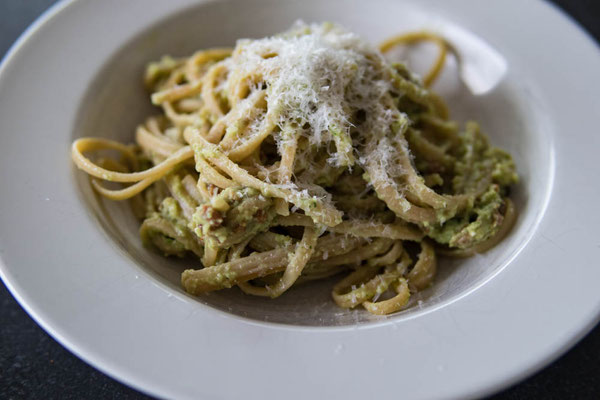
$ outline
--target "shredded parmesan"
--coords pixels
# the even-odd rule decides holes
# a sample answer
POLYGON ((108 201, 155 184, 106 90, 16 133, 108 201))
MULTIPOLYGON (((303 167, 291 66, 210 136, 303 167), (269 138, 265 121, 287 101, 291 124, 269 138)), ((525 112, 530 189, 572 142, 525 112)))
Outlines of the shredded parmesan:
MULTIPOLYGON (((351 136, 357 140, 388 129, 394 118, 394 113, 386 108, 382 98, 391 90, 387 64, 380 52, 356 35, 334 24, 306 24, 298 21, 292 29, 282 34, 257 40, 245 39, 238 41, 234 54, 227 62, 232 75, 228 80, 233 86, 246 79, 251 89, 260 89, 252 85, 265 85, 268 108, 278 116, 277 124, 282 131, 286 123, 293 121, 299 126, 311 145, 321 147, 330 142, 335 142, 336 151, 329 153, 328 163, 333 166, 351 167, 354 163, 355 149, 351 136), (365 121, 358 126, 352 124, 351 119, 359 111, 364 113, 365 121)), ((384 154, 384 162, 391 156, 384 154)), ((379 150, 387 151, 385 146, 379 150)))

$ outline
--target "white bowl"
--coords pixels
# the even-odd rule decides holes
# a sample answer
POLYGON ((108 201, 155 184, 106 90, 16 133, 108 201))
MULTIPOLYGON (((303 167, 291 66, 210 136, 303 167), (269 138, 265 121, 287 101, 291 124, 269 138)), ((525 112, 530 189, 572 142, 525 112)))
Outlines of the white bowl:
MULTIPOLYGON (((219 397, 273 397, 406 395, 411 398, 454 398, 486 394, 530 373, 561 353, 596 322, 600 312, 600 294, 596 289, 600 271, 592 265, 600 254, 595 227, 600 221, 594 202, 600 191, 593 183, 598 137, 594 135, 600 58, 597 48, 571 23, 543 2, 491 2, 481 9, 468 1, 290 1, 262 0, 63 2, 56 6, 23 35, 0 68, 0 184, 0 249, 3 279, 18 300, 41 325, 76 354, 113 377, 149 393, 170 398, 219 397), (330 299, 331 281, 301 286, 275 300, 249 297, 234 289, 194 298, 180 289, 180 272, 194 262, 168 260, 141 246, 137 224, 126 204, 102 200, 92 191, 87 178, 69 163, 69 142, 80 136, 99 136, 132 142, 134 127, 153 111, 141 82, 144 64, 165 54, 184 56, 200 48, 231 45, 240 37, 260 37, 282 31, 298 18, 308 21, 335 21, 375 42, 404 31, 425 28, 438 31, 450 39, 466 59, 465 86, 458 81, 455 65, 447 70, 437 88, 449 101, 454 119, 477 119, 494 143, 513 153, 522 179, 513 194, 520 215, 513 230, 501 244, 484 255, 452 262, 443 261, 434 286, 413 299, 409 309, 389 317, 374 317, 361 310, 347 311, 337 308, 330 299)), ((427 49, 414 60, 415 69, 425 64, 427 49)))

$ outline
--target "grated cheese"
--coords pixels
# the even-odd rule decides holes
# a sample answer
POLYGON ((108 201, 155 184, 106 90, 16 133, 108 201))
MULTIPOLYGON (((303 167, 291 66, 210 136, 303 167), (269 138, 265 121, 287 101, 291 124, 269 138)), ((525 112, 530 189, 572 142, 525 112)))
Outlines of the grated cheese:
MULTIPOLYGON (((330 23, 308 25, 298 21, 290 30, 279 35, 256 40, 243 39, 239 41, 233 54, 226 62, 231 72, 227 82, 231 83, 230 92, 239 82, 247 81, 250 90, 266 89, 267 111, 278 117, 276 123, 282 131, 291 121, 298 126, 313 148, 322 148, 334 141, 337 151, 331 151, 327 163, 333 166, 351 167, 355 162, 356 148, 356 141, 365 142, 364 138, 388 131, 391 123, 397 118, 394 112, 386 107, 382 99, 391 89, 387 65, 382 55, 376 49, 356 35, 330 23), (351 120, 358 111, 364 112, 365 121, 358 126, 352 125, 351 120), (341 139, 334 136, 341 135, 341 139)), ((391 146, 384 144, 377 149, 383 164, 394 164, 391 146)), ((258 129, 261 124, 253 124, 250 129, 258 129)))

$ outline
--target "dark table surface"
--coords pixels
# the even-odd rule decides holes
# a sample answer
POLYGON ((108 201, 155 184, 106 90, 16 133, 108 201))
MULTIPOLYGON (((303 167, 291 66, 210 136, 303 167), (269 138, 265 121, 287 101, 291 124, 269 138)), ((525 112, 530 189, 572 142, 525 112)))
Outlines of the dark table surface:
MULTIPOLYGON (((148 399, 148 397, 115 381, 78 359, 54 340, 31 319, 12 297, 4 285, 0 285, 0 399, 77 398, 148 399)), ((552 364, 528 379, 490 398, 494 400, 535 399, 600 399, 600 326, 596 326, 581 342, 552 364)), ((27 26, 56 0, 0 0, 0 56, 4 55, 10 46, 27 26)), ((600 42, 600 0, 553 0, 556 4, 581 24, 596 40, 600 42)))

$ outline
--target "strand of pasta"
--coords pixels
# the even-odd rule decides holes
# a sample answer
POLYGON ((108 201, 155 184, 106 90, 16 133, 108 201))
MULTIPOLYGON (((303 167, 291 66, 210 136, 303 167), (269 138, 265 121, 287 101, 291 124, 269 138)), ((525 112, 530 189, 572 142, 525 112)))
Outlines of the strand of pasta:
POLYGON ((183 127, 191 125, 197 125, 198 119, 198 115, 195 113, 188 114, 184 113, 178 113, 173 106, 171 102, 166 101, 161 104, 166 116, 177 126, 183 127))
POLYGON ((188 174, 183 178, 182 183, 186 190, 195 201, 199 204, 205 203, 205 202, 209 201, 209 196, 205 195, 198 187, 198 180, 194 180, 192 176, 188 174))
POLYGON ((393 263, 400 258, 404 251, 401 240, 395 240, 391 248, 384 254, 379 256, 370 258, 367 262, 367 266, 372 267, 378 267, 392 264, 393 263))
POLYGON ((227 259, 227 261, 232 261, 241 258, 242 254, 247 247, 252 238, 248 238, 240 243, 233 245, 229 251, 227 259))
POLYGON ((443 148, 443 147, 433 143, 425 138, 418 130, 411 128, 407 130, 407 139, 410 144, 410 148, 413 153, 416 153, 425 160, 431 163, 435 163, 442 166, 446 169, 450 168, 455 163, 455 158, 447 154, 447 148, 443 148))
MULTIPOLYGON (((144 242, 153 241, 156 245, 154 233, 157 233, 165 237, 176 239, 183 244, 187 250, 191 251, 199 257, 203 256, 201 244, 197 238, 195 240, 193 235, 185 235, 181 229, 177 229, 168 221, 163 218, 157 217, 145 219, 140 228, 140 236, 144 242)), ((162 251, 169 250, 163 246, 164 247, 160 247, 162 251)))
POLYGON ((230 56, 232 52, 232 48, 213 48, 211 49, 198 51, 188 58, 185 64, 185 75, 187 80, 191 82, 200 79, 203 75, 198 73, 198 67, 207 65, 211 62, 219 61, 230 56))
POLYGON ((203 267, 208 268, 214 266, 217 262, 219 254, 219 248, 215 245, 213 240, 207 237, 204 241, 204 252, 203 256, 201 260, 203 267))
POLYGON ((290 237, 286 235, 281 234, 270 231, 266 231, 258 234, 251 239, 250 246, 253 249, 259 251, 266 251, 271 250, 278 247, 285 247, 290 245, 294 243, 294 240, 290 237))
POLYGON ((303 273, 295 283, 299 285, 304 283, 327 278, 338 274, 347 270, 349 268, 345 265, 336 266, 327 268, 306 270, 303 273))
POLYGON ((360 247, 357 247, 347 253, 331 257, 329 254, 327 259, 318 262, 318 268, 326 268, 344 265, 360 265, 360 263, 373 257, 390 248, 391 244, 391 239, 378 238, 360 247))
POLYGON ((247 157, 257 149, 258 149, 267 136, 271 135, 276 126, 276 123, 272 114, 268 112, 258 132, 245 139, 241 138, 241 143, 227 152, 228 158, 235 162, 239 162, 247 157))
POLYGON ((108 170, 101 168, 92 162, 82 154, 83 152, 107 149, 117 150, 128 156, 132 156, 129 148, 117 142, 105 139, 93 138, 81 138, 74 141, 72 147, 72 157, 77 166, 90 175, 105 180, 115 182, 138 182, 147 179, 152 179, 155 181, 161 178, 175 166, 188 159, 192 158, 194 154, 190 146, 185 146, 174 153, 162 162, 147 170, 141 172, 123 173, 108 170))
POLYGON ((176 86, 180 83, 185 80, 185 78, 184 65, 182 65, 178 67, 173 69, 165 83, 165 86, 170 87, 176 86))
POLYGON ((219 62, 212 66, 207 72, 203 79, 202 91, 201 92, 203 101, 206 108, 211 111, 211 114, 221 118, 224 114, 218 100, 216 99, 214 87, 215 87, 217 83, 217 79, 218 75, 226 71, 226 66, 223 62, 219 62))
MULTIPOLYGON (((266 91, 258 91, 241 102, 236 104, 229 113, 216 123, 220 129, 227 127, 223 136, 219 142, 219 146, 231 156, 230 152, 236 150, 248 140, 248 133, 250 121, 263 119, 263 123, 260 131, 263 136, 272 133, 273 126, 269 129, 265 129, 264 122, 268 119, 272 121, 272 112, 267 111, 266 95, 266 91)), ((214 135, 215 133, 212 128, 208 135, 214 135)), ((240 157, 237 161, 244 159, 246 157, 240 157)))
MULTIPOLYGON (((184 113, 192 114, 196 113, 196 116, 200 112, 204 104, 202 100, 199 96, 196 96, 192 98, 184 98, 177 101, 177 109, 184 113)), ((202 121, 201 115, 198 122, 202 121)))
POLYGON ((400 44, 413 44, 418 42, 427 41, 435 43, 439 47, 439 52, 435 62, 434 63, 423 79, 424 87, 430 87, 439 76, 442 71, 445 64, 448 51, 450 51, 459 61, 459 52, 448 41, 441 36, 431 32, 421 31, 419 32, 411 32, 393 37, 386 40, 379 46, 380 51, 384 54, 400 44))
POLYGON ((200 156, 196 156, 196 167, 197 171, 201 174, 203 180, 207 182, 222 188, 233 187, 237 184, 232 180, 225 177, 209 164, 204 157, 200 156))
POLYGON ((155 153, 165 158, 167 158, 185 146, 181 144, 176 144, 163 138, 157 136, 151 133, 142 126, 139 126, 136 131, 136 141, 141 148, 149 152, 155 153))
MULTIPOLYGON (((377 222, 354 220, 342 222, 336 226, 327 228, 327 230, 336 233, 345 234, 349 234, 360 237, 383 237, 391 239, 413 240, 417 241, 423 238, 423 233, 415 227, 410 226, 402 222, 398 222, 391 224, 385 224, 377 222)), ((273 221, 274 225, 285 226, 314 226, 313 219, 305 215, 293 213, 288 216, 279 216, 273 221)))
POLYGON ((289 124, 287 124, 282 131, 281 136, 282 136, 281 143, 281 150, 279 150, 281 158, 280 165, 278 171, 278 184, 285 184, 289 182, 293 173, 298 141, 298 130, 289 124))
POLYGON ((178 172, 171 172, 164 177, 165 182, 169 190, 170 194, 178 203, 186 219, 191 220, 196 208, 199 204, 187 191, 182 181, 183 180, 178 172))
POLYGON ((196 185, 203 198, 206 202, 210 201, 211 197, 207 187, 208 182, 204 179, 203 175, 200 175, 196 185))
POLYGON ((198 94, 202 90, 203 84, 203 80, 199 79, 185 84, 174 86, 152 94, 151 100, 154 105, 160 105, 166 102, 173 102, 181 99, 188 96, 192 96, 198 94))
POLYGON ((155 85, 160 78, 162 76, 166 74, 171 75, 172 71, 173 71, 181 67, 185 63, 185 59, 174 59, 171 57, 164 57, 158 62, 154 62, 149 64, 144 75, 144 82, 145 86, 149 89, 155 89, 155 85))
POLYGON ((419 253, 417 261, 411 271, 407 274, 408 282, 414 289, 419 290, 425 289, 432 281, 436 273, 437 266, 435 252, 433 245, 430 244, 428 240, 420 242, 422 248, 420 253, 419 253))
MULTIPOLYGON (((226 133, 227 127, 233 125, 235 121, 241 121, 245 113, 248 113, 252 110, 257 108, 260 103, 265 101, 266 91, 262 90, 260 91, 256 91, 252 94, 238 103, 234 105, 232 109, 225 115, 220 117, 214 124, 207 133, 206 138, 209 142, 216 143, 221 141, 226 133)), ((228 146, 232 144, 227 139, 222 145, 228 146)))
POLYGON ((105 188, 99 183, 97 179, 92 178, 91 181, 93 188, 99 193, 105 197, 112 200, 125 200, 131 198, 136 195, 140 193, 162 177, 155 178, 147 178, 132 185, 131 185, 124 189, 113 190, 105 188))

